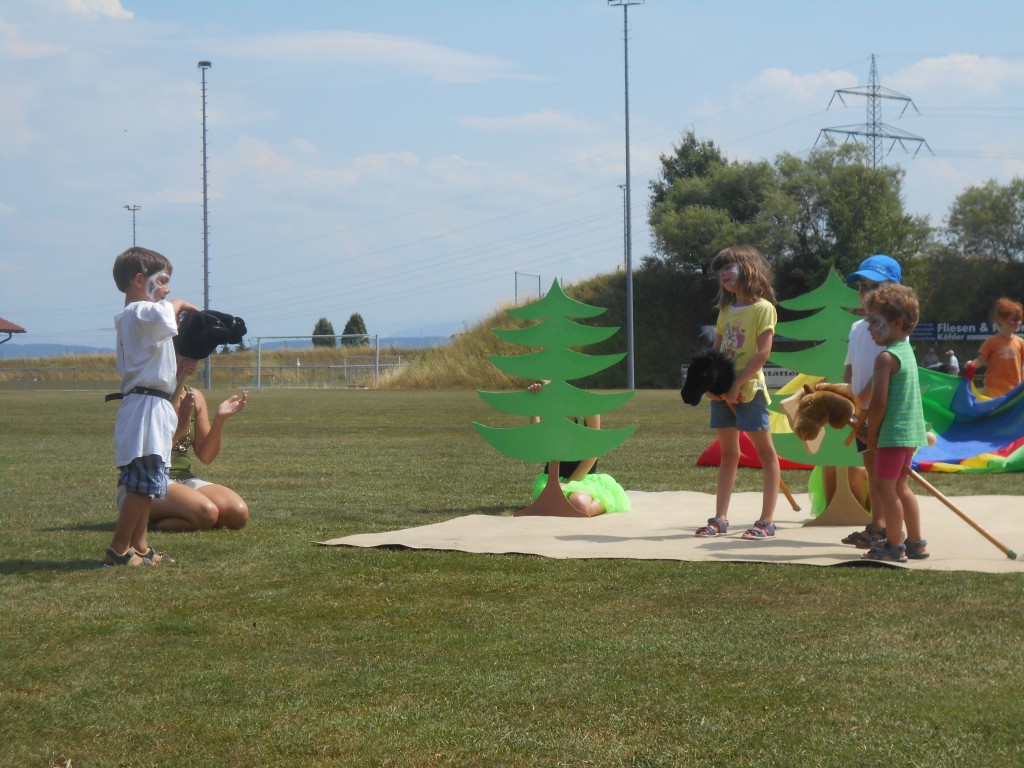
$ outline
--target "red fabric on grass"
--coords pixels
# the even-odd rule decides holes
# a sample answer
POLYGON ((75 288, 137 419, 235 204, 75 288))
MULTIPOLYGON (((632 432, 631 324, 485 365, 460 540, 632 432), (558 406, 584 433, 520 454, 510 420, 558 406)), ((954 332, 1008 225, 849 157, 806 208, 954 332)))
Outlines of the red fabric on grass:
MULTIPOLYGON (((758 458, 754 446, 745 432, 739 432, 740 456, 739 467, 762 468, 762 464, 758 458)), ((717 438, 701 455, 697 461, 697 466, 719 466, 721 459, 721 447, 717 438)), ((812 469, 813 465, 797 463, 787 459, 780 457, 780 468, 785 469, 812 469)))

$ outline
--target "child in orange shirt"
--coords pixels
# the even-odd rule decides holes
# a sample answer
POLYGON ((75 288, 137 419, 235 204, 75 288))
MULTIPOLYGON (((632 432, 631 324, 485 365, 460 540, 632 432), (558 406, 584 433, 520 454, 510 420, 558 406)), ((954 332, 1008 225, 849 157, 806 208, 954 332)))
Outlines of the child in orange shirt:
POLYGON ((976 359, 964 366, 963 375, 971 380, 976 369, 987 365, 988 369, 985 376, 984 394, 990 397, 998 397, 1016 388, 1024 379, 1024 340, 1015 334, 1020 331, 1024 317, 1024 305, 1004 297, 995 302, 994 323, 998 332, 984 342, 976 359))

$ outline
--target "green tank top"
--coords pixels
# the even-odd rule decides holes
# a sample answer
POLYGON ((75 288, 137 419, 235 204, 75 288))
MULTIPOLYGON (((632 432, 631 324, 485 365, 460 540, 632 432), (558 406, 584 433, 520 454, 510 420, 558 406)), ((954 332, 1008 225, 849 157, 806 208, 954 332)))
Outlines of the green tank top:
POLYGON ((909 340, 905 339, 884 349, 900 361, 900 370, 890 377, 886 412, 879 433, 878 447, 919 447, 926 444, 925 422, 916 359, 909 340))

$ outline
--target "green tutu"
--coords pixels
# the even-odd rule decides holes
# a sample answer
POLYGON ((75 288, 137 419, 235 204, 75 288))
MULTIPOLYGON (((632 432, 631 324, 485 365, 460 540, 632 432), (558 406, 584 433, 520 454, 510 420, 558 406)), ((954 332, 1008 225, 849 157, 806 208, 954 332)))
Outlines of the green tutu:
MULTIPOLYGON (((624 489, 611 475, 602 473, 593 473, 585 476, 581 481, 567 481, 561 478, 564 485, 562 489, 566 499, 571 493, 578 492, 588 494, 604 506, 606 513, 627 512, 631 510, 631 502, 624 489)), ((548 480, 548 474, 539 472, 534 481, 533 498, 538 498, 543 490, 548 480)))

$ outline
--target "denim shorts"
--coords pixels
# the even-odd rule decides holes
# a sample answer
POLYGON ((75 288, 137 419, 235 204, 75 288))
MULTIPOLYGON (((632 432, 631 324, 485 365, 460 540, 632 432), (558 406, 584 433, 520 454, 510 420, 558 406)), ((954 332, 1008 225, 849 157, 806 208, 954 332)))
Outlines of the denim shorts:
POLYGON ((735 411, 735 415, 726 402, 718 400, 711 400, 711 416, 710 425, 712 429, 734 428, 744 432, 752 432, 767 431, 770 427, 768 405, 760 395, 749 402, 738 402, 732 404, 735 411))
POLYGON ((168 468, 159 455, 154 454, 133 459, 131 463, 119 468, 118 491, 119 502, 122 492, 133 492, 147 495, 151 498, 166 498, 168 483, 168 468))

